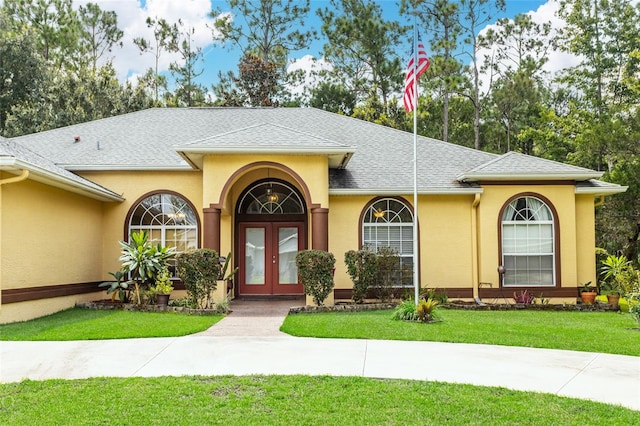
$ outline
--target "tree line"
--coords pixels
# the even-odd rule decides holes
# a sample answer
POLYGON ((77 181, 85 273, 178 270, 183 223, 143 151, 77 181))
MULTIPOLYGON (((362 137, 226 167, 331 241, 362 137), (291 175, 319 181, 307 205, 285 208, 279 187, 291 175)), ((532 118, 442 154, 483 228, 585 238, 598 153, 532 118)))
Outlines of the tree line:
POLYGON ((313 11, 309 0, 227 0, 225 7, 210 12, 212 42, 219 52, 230 48, 242 53, 236 72, 221 73, 207 88, 198 79, 204 68, 202 50, 194 45, 195 29, 182 22, 149 16, 146 21, 154 37, 125 40, 116 14, 90 2, 75 9, 71 0, 5 0, 0 9, 0 135, 11 137, 152 107, 213 106, 311 106, 404 130, 412 130, 412 119, 401 107, 405 63, 412 34, 410 23, 416 20, 432 64, 420 80, 418 133, 427 136, 495 153, 519 152, 602 171, 606 180, 630 187, 597 208, 596 225, 598 244, 610 252, 622 251, 631 259, 637 259, 640 230, 640 46, 640 3, 629 0, 558 0, 557 18, 565 25, 555 29, 550 22, 536 22, 527 14, 498 19, 505 7, 505 0, 397 0, 400 21, 386 19, 379 2, 367 0, 332 0, 313 11), (154 65, 134 82, 119 82, 110 58, 122 43, 135 43, 141 54, 154 56, 154 65), (310 76, 301 71, 286 72, 295 52, 305 49, 317 38, 322 37, 324 66, 310 76), (565 52, 577 58, 577 64, 550 75, 544 67, 553 51, 565 52), (176 59, 165 74, 157 67, 161 56, 171 52, 176 59), (320 29, 305 24, 313 13, 320 19, 320 29))

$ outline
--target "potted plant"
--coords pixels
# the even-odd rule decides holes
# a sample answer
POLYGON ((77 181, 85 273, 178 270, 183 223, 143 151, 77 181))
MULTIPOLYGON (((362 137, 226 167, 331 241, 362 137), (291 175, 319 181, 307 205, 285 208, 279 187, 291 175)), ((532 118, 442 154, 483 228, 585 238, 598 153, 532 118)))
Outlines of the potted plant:
POLYGON ((588 282, 583 284, 581 288, 580 289, 581 300, 583 304, 593 304, 597 295, 597 291, 593 288, 592 289, 592 285, 591 281, 588 282))
POLYGON ((140 286, 145 283, 152 282, 156 276, 166 265, 167 261, 175 256, 175 247, 162 247, 160 243, 155 246, 149 241, 148 231, 132 232, 130 242, 120 241, 121 251, 122 271, 125 273, 130 273, 134 285, 137 305, 141 305, 140 286))
POLYGON ((158 274, 155 282, 155 286, 151 289, 155 295, 157 304, 165 306, 168 305, 170 294, 174 289, 171 283, 169 276, 169 271, 165 266, 158 274))
POLYGON ((633 267, 630 261, 623 255, 609 255, 602 262, 601 272, 600 273, 603 278, 603 283, 601 287, 603 291, 602 293, 606 295, 608 304, 616 308, 618 307, 620 297, 624 294, 624 287, 626 283, 636 275, 633 267))

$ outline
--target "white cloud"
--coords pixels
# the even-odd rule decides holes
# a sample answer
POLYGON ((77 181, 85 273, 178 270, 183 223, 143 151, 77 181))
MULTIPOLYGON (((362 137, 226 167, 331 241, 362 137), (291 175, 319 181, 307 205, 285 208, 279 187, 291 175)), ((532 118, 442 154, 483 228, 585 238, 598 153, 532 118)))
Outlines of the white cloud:
MULTIPOLYGON (((211 10, 211 2, 207 0, 147 0, 143 8, 138 0, 92 0, 103 10, 111 10, 117 13, 119 28, 124 32, 122 48, 116 48, 111 54, 113 58, 113 64, 119 76, 123 80, 135 75, 143 74, 148 68, 155 66, 155 56, 151 53, 140 54, 138 47, 132 42, 134 38, 141 37, 153 41, 153 31, 145 25, 147 17, 154 19, 164 18, 170 24, 176 23, 180 18, 186 29, 195 28, 194 47, 204 48, 212 43, 212 33, 210 27, 213 21, 208 15, 211 10)), ((171 62, 179 60, 179 55, 175 53, 162 52, 159 61, 159 71, 167 71, 171 62)), ((89 0, 74 1, 74 7, 86 4, 89 0)))
MULTIPOLYGON (((564 27, 564 21, 557 16, 557 12, 559 8, 559 3, 554 0, 548 0, 546 3, 541 5, 537 10, 528 12, 527 13, 535 23, 542 25, 548 22, 551 24, 551 37, 559 30, 564 27)), ((551 76, 555 75, 559 71, 577 65, 581 59, 575 55, 550 48, 548 52, 546 61, 541 70, 551 76)), ((480 65, 486 57, 491 57, 492 53, 491 49, 480 49, 477 56, 480 65)), ((481 76, 482 90, 486 92, 490 83, 490 75, 484 72, 481 76)), ((486 33, 491 28, 496 29, 498 25, 489 25, 479 32, 481 35, 486 33)), ((550 40, 545 41, 550 43, 550 40)))
POLYGON ((319 79, 318 73, 322 71, 329 71, 333 68, 331 64, 323 58, 319 59, 314 58, 312 55, 304 55, 303 57, 292 60, 287 69, 287 73, 293 73, 300 70, 304 71, 304 78, 302 84, 298 85, 295 87, 289 87, 290 91, 295 95, 302 96, 308 94, 309 90, 315 86, 319 79))

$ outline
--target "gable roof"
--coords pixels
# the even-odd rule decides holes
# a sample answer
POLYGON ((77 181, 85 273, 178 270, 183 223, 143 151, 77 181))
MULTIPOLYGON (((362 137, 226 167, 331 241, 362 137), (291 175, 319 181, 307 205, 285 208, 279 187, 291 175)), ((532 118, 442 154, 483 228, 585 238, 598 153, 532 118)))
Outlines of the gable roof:
MULTIPOLYGON (((413 134, 357 119, 312 108, 154 108, 11 139, 17 143, 39 153, 60 167, 69 170, 191 170, 201 168, 201 158, 208 153, 236 153, 241 152, 271 154, 326 155, 329 160, 329 194, 407 194, 413 192, 413 134)), ((418 170, 417 183, 419 193, 482 193, 478 180, 587 180, 601 176, 599 172, 515 153, 496 155, 426 137, 418 136, 417 141, 418 170)))
POLYGON ((15 173, 22 173, 22 176, 27 177, 35 181, 77 193, 103 201, 123 201, 121 196, 103 187, 62 168, 45 158, 13 141, 0 137, 0 170, 15 173))
POLYGON ((204 139, 174 147, 184 158, 201 168, 201 154, 214 153, 228 154, 239 153, 290 154, 313 154, 318 155, 323 154, 329 156, 329 163, 332 168, 344 167, 355 150, 351 147, 339 142, 331 140, 321 136, 273 123, 262 122, 253 125, 214 135, 204 139))

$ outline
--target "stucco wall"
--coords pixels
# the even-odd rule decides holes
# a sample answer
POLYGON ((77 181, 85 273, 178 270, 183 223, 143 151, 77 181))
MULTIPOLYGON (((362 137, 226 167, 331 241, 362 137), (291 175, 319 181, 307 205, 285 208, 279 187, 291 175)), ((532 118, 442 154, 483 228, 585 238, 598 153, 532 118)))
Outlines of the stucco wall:
MULTIPOLYGON (((151 192, 162 191, 173 191, 178 193, 193 204, 202 225, 202 173, 188 171, 184 172, 156 171, 105 171, 101 172, 85 172, 79 173, 84 177, 108 188, 124 197, 126 201, 119 203, 104 203, 104 217, 101 236, 104 256, 101 264, 102 279, 107 280, 112 279, 108 272, 120 270, 121 264, 118 260, 120 254, 120 248, 118 241, 125 238, 125 225, 127 214, 131 208, 142 196, 151 192)), ((202 234, 202 229, 200 229, 200 237, 202 234)))
POLYGON ((97 201, 35 182, 27 181, 2 186, 2 257, 1 262, 2 286, 3 290, 19 288, 98 281, 102 279, 102 203, 97 201))
MULTIPOLYGON (((471 264, 472 260, 471 229, 470 214, 473 196, 420 196, 418 208, 421 270, 421 287, 435 287, 470 288, 472 284, 471 264)), ((336 256, 336 273, 335 278, 336 288, 352 288, 353 285, 347 273, 344 263, 344 255, 346 251, 359 249, 360 216, 366 205, 376 197, 370 196, 334 196, 330 198, 329 221, 329 250, 336 256)), ((411 206, 413 200, 412 196, 400 197, 411 206)))
POLYGON ((589 252, 593 253, 594 244, 593 196, 583 196, 577 200, 574 185, 485 185, 484 190, 478 210, 478 220, 480 232, 479 259, 480 282, 492 283, 494 288, 498 287, 499 277, 496 269, 501 262, 499 258, 499 238, 498 229, 500 225, 500 210, 509 199, 517 194, 540 195, 548 199, 557 212, 560 241, 561 270, 560 280, 563 287, 576 287, 580 277, 586 277, 590 275, 588 271, 592 269, 594 260, 589 260, 585 253, 589 252), (578 235, 580 235, 580 247, 578 243, 578 235))

